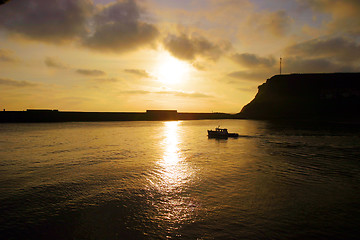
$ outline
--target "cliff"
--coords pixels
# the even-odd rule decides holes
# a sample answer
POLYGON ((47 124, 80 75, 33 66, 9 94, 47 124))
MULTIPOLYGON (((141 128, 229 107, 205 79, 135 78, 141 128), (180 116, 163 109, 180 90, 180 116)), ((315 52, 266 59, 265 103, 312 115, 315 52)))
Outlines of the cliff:
POLYGON ((266 82, 258 87, 258 92, 254 99, 242 109, 238 116, 244 118, 262 119, 285 118, 360 118, 360 73, 330 73, 328 74, 302 74, 276 75, 267 80, 266 82))

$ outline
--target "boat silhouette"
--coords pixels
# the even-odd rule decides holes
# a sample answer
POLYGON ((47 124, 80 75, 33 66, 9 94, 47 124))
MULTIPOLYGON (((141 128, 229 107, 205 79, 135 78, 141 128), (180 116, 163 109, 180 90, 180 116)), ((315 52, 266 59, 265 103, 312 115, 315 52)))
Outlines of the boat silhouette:
POLYGON ((220 128, 220 126, 214 129, 216 130, 207 130, 208 134, 208 138, 226 139, 230 137, 235 138, 239 137, 239 134, 237 133, 229 133, 227 129, 225 128, 220 128))

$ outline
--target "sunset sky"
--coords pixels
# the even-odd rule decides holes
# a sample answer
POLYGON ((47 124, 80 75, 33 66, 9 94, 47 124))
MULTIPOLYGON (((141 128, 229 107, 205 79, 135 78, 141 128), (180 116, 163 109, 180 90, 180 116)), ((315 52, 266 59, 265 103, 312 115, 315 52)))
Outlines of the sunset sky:
POLYGON ((279 73, 279 58, 283 57, 283 73, 328 72, 356 72, 360 70, 360 0, 159 0, 126 0, 122 1, 100 0, 13 0, 0 6, 0 108, 8 110, 24 110, 30 108, 39 108, 80 111, 144 111, 148 109, 176 109, 182 112, 219 112, 236 113, 255 96, 258 86, 272 76, 279 73))

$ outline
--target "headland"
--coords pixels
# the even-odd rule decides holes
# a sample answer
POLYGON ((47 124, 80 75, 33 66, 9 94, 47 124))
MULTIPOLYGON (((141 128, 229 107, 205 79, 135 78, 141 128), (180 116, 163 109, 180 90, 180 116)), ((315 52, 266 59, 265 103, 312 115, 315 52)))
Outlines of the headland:
POLYGON ((291 119, 326 120, 354 120, 358 122, 360 118, 360 73, 319 73, 317 74, 296 74, 276 75, 270 78, 264 83, 258 87, 258 92, 253 100, 242 108, 241 112, 236 114, 220 113, 195 113, 177 112, 177 110, 148 110, 145 112, 85 112, 63 111, 48 109, 29 109, 25 111, 0 111, 0 123, 11 122, 77 122, 100 121, 151 121, 217 119, 283 119, 287 120, 291 119))
POLYGON ((255 97, 249 104, 245 105, 237 117, 252 119, 360 119, 360 73, 322 73, 320 74, 298 74, 276 75, 267 80, 266 82, 258 87, 258 92, 255 97))

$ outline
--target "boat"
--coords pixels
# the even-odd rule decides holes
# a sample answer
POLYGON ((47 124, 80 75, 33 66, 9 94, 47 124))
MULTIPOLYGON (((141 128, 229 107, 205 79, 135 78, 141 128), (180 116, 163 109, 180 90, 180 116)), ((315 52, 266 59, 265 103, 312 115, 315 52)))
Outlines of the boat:
POLYGON ((225 128, 220 128, 220 126, 219 126, 213 130, 207 130, 208 132, 208 138, 226 139, 230 137, 235 138, 236 138, 240 135, 237 133, 229 133, 227 129, 225 128))

